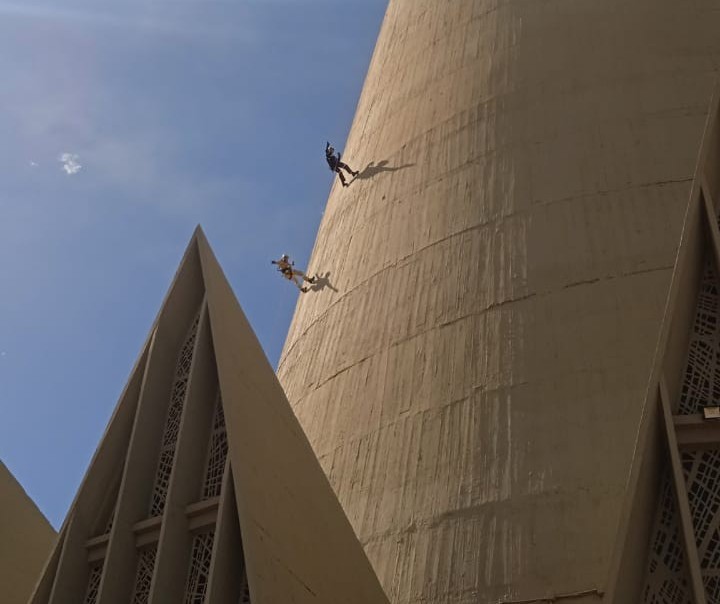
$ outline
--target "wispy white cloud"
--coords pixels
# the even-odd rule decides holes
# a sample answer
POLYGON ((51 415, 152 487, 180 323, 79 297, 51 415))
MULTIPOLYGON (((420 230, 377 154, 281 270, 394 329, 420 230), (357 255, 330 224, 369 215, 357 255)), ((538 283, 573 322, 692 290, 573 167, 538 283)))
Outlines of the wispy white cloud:
MULTIPOLYGON (((239 29, 237 21, 227 20, 203 25, 203 20, 208 10, 217 12, 229 7, 237 8, 237 4, 231 0, 213 0, 200 5, 194 0, 172 0, 148 2, 144 0, 130 1, 118 4, 97 2, 90 0, 72 0, 59 7, 46 0, 32 1, 0 0, 0 14, 25 18, 90 26, 121 28, 174 35, 216 37, 221 34, 233 35, 234 41, 240 39, 241 35, 249 41, 253 39, 251 28, 239 29)), ((282 0, 282 3, 295 0, 282 0)))
POLYGON ((63 170, 69 175, 73 175, 78 173, 82 168, 82 166, 79 162, 79 156, 76 154, 65 152, 60 155, 59 160, 62 164, 63 170))

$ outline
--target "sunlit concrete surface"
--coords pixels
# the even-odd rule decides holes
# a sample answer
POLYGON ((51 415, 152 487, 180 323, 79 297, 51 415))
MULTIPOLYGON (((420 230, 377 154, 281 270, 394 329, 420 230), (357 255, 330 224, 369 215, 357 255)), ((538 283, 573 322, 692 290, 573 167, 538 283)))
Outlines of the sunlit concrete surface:
POLYGON ((720 53, 720 11, 714 2, 549 0, 391 0, 343 157, 360 175, 347 189, 333 185, 308 270, 323 279, 300 299, 278 369, 279 378, 391 600, 396 603, 494 603, 577 593, 583 602, 599 600, 608 580, 644 394, 720 53))

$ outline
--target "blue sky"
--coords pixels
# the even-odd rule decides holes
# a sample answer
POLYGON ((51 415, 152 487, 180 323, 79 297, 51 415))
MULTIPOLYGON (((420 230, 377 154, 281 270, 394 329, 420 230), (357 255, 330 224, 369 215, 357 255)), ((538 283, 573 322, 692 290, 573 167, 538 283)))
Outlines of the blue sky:
POLYGON ((298 293, 274 272, 268 261, 287 251, 303 266, 308 259, 332 180, 322 156, 326 139, 341 147, 349 128, 387 2, 383 0, 0 0, 0 216, 0 456, 55 527, 59 528, 195 226, 201 223, 272 363, 276 365, 298 293))

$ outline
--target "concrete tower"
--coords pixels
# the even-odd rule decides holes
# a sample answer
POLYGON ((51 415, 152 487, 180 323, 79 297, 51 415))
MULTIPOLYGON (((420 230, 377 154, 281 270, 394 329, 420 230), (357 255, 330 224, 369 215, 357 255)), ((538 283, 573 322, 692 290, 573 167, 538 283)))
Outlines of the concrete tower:
POLYGON ((343 157, 362 173, 348 189, 333 186, 309 267, 332 283, 300 298, 279 366, 278 376, 392 603, 593 602, 604 598, 617 566, 619 535, 647 385, 720 52, 720 12, 712 1, 680 3, 674 0, 391 0, 343 157))

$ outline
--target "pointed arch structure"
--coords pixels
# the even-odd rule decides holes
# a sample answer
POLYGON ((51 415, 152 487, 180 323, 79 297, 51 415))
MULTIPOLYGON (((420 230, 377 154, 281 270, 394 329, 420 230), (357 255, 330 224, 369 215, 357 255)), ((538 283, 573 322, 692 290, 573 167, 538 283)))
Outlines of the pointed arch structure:
POLYGON ((718 227, 720 212, 720 124, 718 117, 720 99, 717 88, 710 109, 694 179, 653 367, 650 378, 627 490, 627 495, 605 601, 620 604, 631 602, 646 604, 710 604, 720 601, 720 421, 712 418, 712 409, 720 405, 720 231, 718 227))
POLYGON ((190 604, 251 604, 308 603, 387 604, 387 599, 288 402, 203 233, 198 226, 63 525, 57 542, 28 604, 106 604, 182 602, 190 604))

